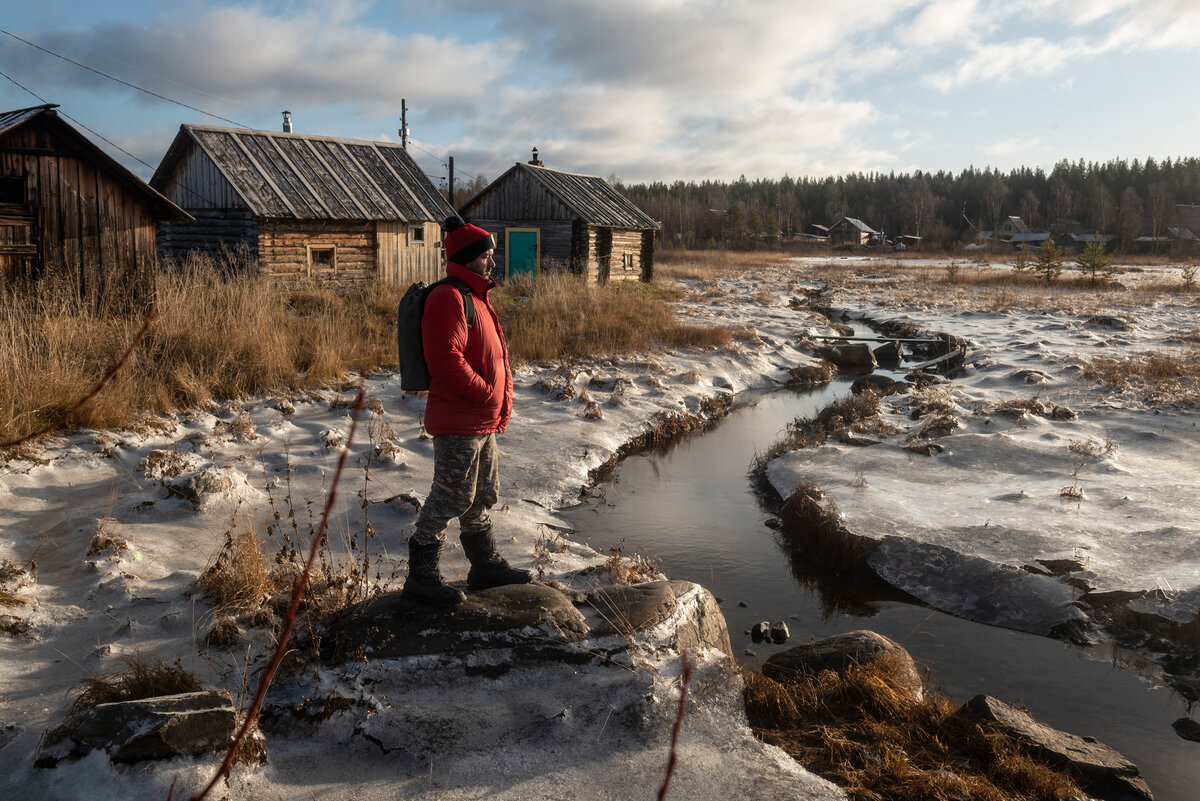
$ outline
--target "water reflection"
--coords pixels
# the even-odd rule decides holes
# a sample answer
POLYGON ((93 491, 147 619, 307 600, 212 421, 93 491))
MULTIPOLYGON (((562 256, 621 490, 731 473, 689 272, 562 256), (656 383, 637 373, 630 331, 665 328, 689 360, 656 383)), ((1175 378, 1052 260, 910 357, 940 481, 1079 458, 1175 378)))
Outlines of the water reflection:
POLYGON ((615 546, 657 558, 668 577, 702 583, 721 600, 737 660, 752 669, 772 653, 816 638, 860 628, 872 629, 902 643, 927 670, 931 683, 959 702, 981 692, 1024 705, 1041 721, 1073 733, 1092 736, 1117 749, 1138 764, 1159 801, 1191 801, 1200 782, 1200 746, 1177 737, 1170 724, 1188 711, 1180 697, 1158 683, 1147 683, 1134 672, 1119 669, 1131 655, 1113 650, 1080 650, 1059 641, 972 623, 914 604, 910 597, 867 575, 847 573, 842 566, 802 544, 786 542, 777 529, 776 510, 762 506, 749 472, 755 458, 783 436, 787 424, 798 416, 811 416, 849 388, 842 381, 809 395, 784 391, 740 398, 733 412, 716 427, 663 450, 625 459, 611 482, 598 488, 586 502, 564 513, 579 538, 603 553, 615 546), (786 622, 793 635, 783 646, 751 642, 750 627, 763 620, 786 622))

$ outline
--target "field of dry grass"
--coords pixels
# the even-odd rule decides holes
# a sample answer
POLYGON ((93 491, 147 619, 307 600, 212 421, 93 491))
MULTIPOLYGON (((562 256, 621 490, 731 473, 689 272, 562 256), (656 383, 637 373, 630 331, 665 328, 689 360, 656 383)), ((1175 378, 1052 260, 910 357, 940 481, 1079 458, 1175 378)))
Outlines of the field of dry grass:
MULTIPOLYGON (((395 313, 404 288, 373 285, 342 292, 320 287, 288 290, 253 277, 222 277, 220 270, 202 268, 164 274, 159 278, 157 314, 134 357, 105 387, 74 414, 73 423, 98 428, 130 427, 149 415, 257 394, 303 390, 339 382, 349 370, 371 371, 396 364, 395 313)), ((91 390, 119 358, 144 323, 142 318, 95 314, 71 299, 71 294, 43 286, 37 295, 8 294, 0 298, 6 313, 0 320, 0 441, 18 438, 58 419, 91 390)), ((680 324, 667 303, 680 293, 661 284, 621 283, 586 288, 572 276, 546 274, 537 282, 501 287, 492 296, 504 323, 513 363, 646 351, 659 347, 717 347, 731 340, 728 330, 680 324)))

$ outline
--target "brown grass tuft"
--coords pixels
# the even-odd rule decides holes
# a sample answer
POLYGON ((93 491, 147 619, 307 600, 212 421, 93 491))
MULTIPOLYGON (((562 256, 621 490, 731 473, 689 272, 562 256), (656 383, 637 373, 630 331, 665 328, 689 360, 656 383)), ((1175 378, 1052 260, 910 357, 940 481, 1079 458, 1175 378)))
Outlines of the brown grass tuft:
POLYGON ((700 250, 662 249, 655 252, 655 280, 673 280, 677 278, 710 280, 722 277, 730 277, 771 264, 785 262, 794 255, 781 251, 748 252, 723 250, 700 250))
POLYGON ((160 660, 150 661, 135 657, 123 657, 124 670, 113 674, 88 677, 77 685, 78 694, 71 708, 72 714, 101 704, 142 699, 205 690, 204 684, 178 662, 170 663, 160 660))
POLYGON ((1017 743, 989 723, 953 708, 942 694, 927 691, 921 701, 900 689, 899 663, 885 658, 866 665, 853 665, 842 671, 812 673, 781 683, 752 672, 744 672, 746 709, 753 730, 766 742, 782 748, 804 766, 839 785, 854 801, 956 801, 967 798, 977 801, 1068 799, 1082 796, 1070 777, 1030 758, 1017 743))
POLYGON ((266 600, 285 586, 270 570, 260 542, 253 530, 246 528, 233 528, 227 532, 224 544, 193 585, 204 598, 219 609, 236 612, 253 612, 260 608, 266 600))
POLYGON ((1158 351, 1120 359, 1101 357, 1083 361, 1083 376, 1115 390, 1128 393, 1148 403, 1191 405, 1200 404, 1200 350, 1194 348, 1186 352, 1171 353, 1158 351))

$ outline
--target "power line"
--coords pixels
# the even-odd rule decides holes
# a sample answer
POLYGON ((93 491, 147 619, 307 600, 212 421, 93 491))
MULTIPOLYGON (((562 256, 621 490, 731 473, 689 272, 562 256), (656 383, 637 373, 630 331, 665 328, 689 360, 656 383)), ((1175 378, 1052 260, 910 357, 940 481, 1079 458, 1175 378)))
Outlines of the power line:
POLYGON ((128 87, 165 101, 243 128, 251 127, 223 117, 139 86, 104 72, 34 43, 4 29, 0 28, 0 32, 29 46, 81 68, 128 87))
MULTIPOLYGON (((448 168, 448 163, 442 160, 437 156, 422 148, 410 139, 408 144, 409 144, 439 162, 443 167, 448 168)), ((461 170, 457 171, 466 176, 473 181, 476 180, 476 176, 461 170)))

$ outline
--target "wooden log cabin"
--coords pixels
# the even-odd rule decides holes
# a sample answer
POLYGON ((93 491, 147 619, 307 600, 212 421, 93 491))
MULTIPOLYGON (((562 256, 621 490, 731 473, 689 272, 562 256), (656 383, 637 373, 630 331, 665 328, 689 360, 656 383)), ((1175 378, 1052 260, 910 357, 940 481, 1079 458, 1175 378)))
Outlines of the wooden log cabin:
POLYGON ((187 214, 101 150, 60 116, 54 103, 0 113, 0 286, 23 285, 35 291, 54 281, 66 287, 95 309, 142 308, 154 295, 156 269, 155 235, 158 222, 189 219, 187 214))
POLYGON ((189 211, 195 221, 161 226, 158 241, 161 257, 179 262, 195 251, 213 256, 221 263, 228 253, 243 251, 260 272, 288 284, 314 281, 343 286, 375 281, 403 285, 420 280, 432 282, 444 275, 440 222, 454 213, 406 151, 398 144, 290 133, 191 125, 184 124, 151 179, 151 185, 189 211))
POLYGON ((654 235, 661 226, 601 178, 558 171, 543 167, 535 148, 532 162, 518 163, 459 208, 461 217, 495 234, 497 241, 496 261, 505 278, 537 273, 543 269, 564 269, 583 276, 590 285, 619 280, 651 280, 653 268, 654 235))

